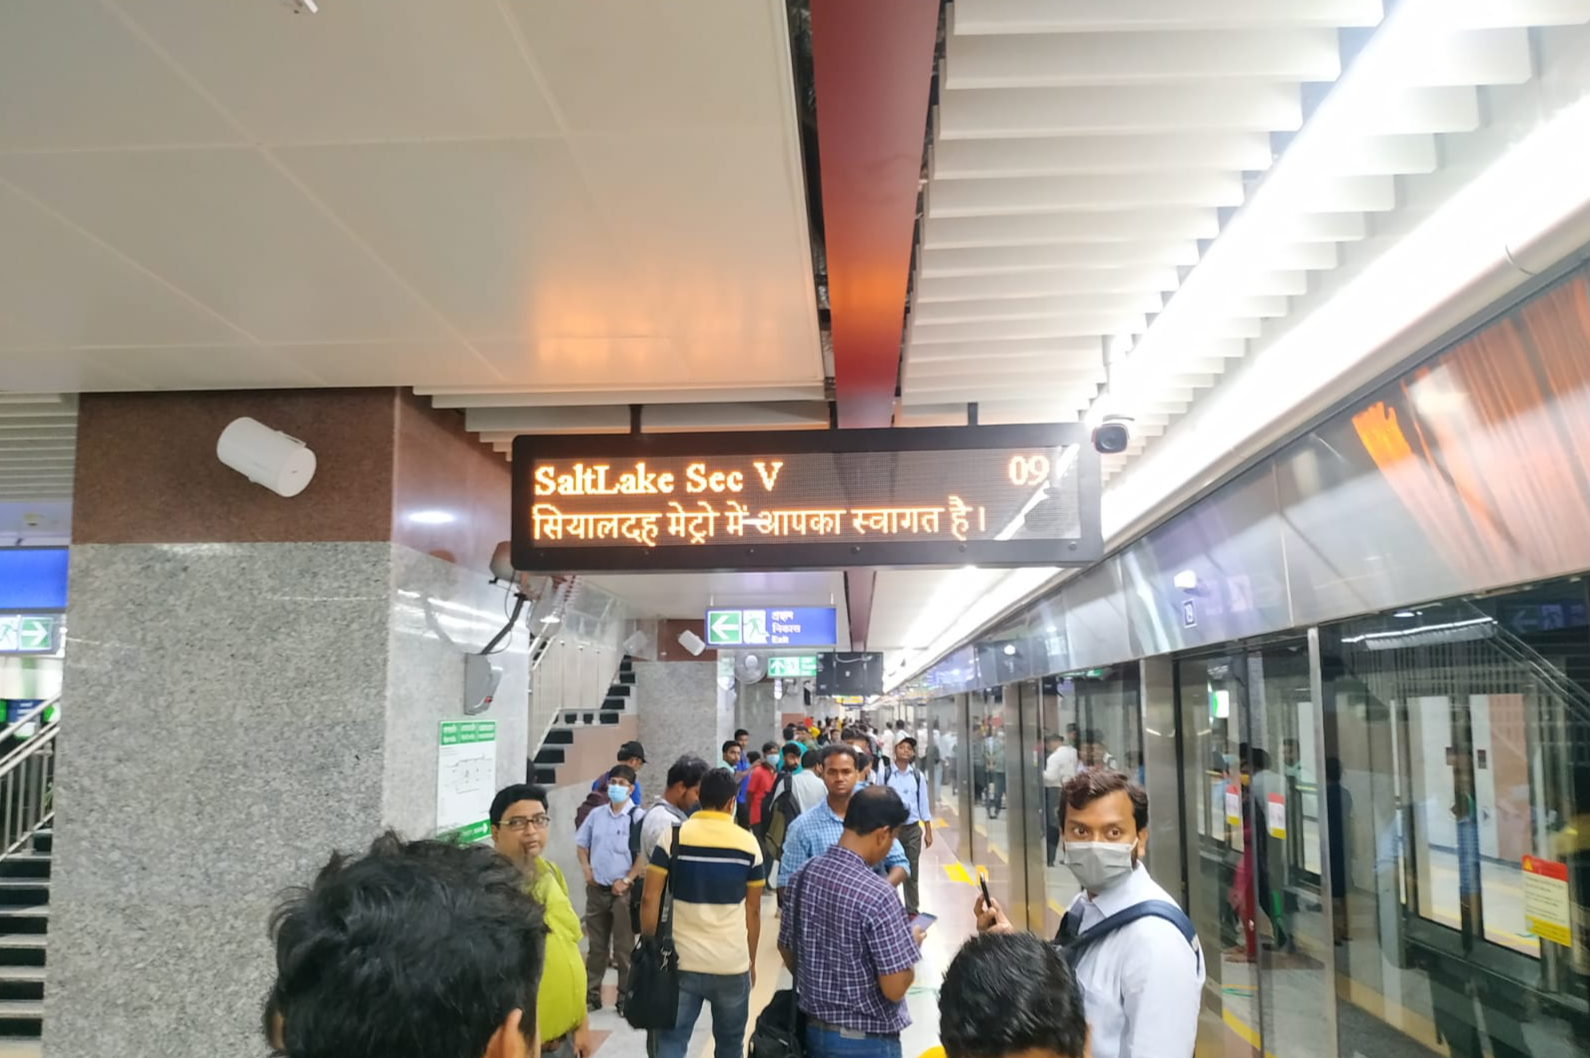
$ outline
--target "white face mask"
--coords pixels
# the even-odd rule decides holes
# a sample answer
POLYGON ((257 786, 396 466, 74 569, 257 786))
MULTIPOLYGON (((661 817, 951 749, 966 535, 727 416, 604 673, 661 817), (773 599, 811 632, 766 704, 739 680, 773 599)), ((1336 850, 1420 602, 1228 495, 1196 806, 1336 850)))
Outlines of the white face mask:
POLYGON ((1075 842, 1067 841, 1065 845, 1065 862, 1084 889, 1091 893, 1103 892, 1117 884, 1132 872, 1135 843, 1075 842))

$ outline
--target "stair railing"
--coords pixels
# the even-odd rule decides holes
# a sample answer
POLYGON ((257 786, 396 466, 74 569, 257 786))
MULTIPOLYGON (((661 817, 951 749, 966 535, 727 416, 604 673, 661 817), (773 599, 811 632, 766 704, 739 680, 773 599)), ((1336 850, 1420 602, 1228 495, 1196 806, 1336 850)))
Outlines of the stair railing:
POLYGON ((36 706, 0 732, 0 860, 10 855, 25 845, 35 834, 54 820, 53 792, 55 743, 60 723, 59 697, 36 706))

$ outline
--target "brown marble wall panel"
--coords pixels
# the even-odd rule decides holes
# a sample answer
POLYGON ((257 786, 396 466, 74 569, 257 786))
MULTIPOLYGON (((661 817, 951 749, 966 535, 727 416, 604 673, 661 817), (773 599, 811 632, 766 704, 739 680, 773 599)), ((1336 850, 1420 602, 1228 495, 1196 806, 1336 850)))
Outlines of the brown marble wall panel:
POLYGON ((388 540, 392 530, 393 442, 398 393, 393 389, 315 390, 83 394, 80 402, 72 532, 74 544, 210 542, 307 542, 388 540), (282 498, 221 464, 215 454, 216 441, 228 422, 245 415, 304 441, 317 455, 317 471, 310 485, 296 498, 282 498))
POLYGON ((429 400, 405 391, 398 396, 396 407, 396 470, 391 505, 393 540, 417 551, 487 574, 495 545, 510 538, 510 469, 507 460, 465 430, 462 412, 433 408, 429 400), (445 514, 454 520, 440 524, 417 522, 411 516, 424 512, 445 514))

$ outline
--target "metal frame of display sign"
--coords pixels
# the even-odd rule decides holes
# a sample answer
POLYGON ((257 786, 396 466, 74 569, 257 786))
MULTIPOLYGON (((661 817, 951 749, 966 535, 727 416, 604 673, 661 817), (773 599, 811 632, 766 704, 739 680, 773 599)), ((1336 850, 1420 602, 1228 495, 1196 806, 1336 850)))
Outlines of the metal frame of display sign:
POLYGON ((1099 456, 1081 424, 730 433, 520 436, 513 442, 512 557, 516 569, 574 572, 942 567, 1090 566, 1102 556, 1099 456))

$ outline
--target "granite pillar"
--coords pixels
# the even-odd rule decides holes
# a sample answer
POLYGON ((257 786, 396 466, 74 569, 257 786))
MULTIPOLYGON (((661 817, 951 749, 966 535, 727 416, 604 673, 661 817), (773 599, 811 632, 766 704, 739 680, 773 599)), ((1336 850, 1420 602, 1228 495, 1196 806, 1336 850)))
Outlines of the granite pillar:
POLYGON ((716 661, 681 661, 635 662, 640 740, 646 748, 649 762, 642 779, 647 792, 661 792, 668 767, 685 753, 699 756, 710 763, 719 759, 721 742, 728 736, 720 735, 719 714, 720 691, 716 678, 716 661))
MULTIPOLYGON (((280 890, 307 880, 333 849, 359 849, 386 826, 420 836, 436 829, 438 723, 461 714, 464 652, 479 650, 504 622, 504 593, 488 584, 491 547, 509 533, 507 464, 467 436, 459 419, 395 390, 242 393, 84 395, 80 414, 69 633, 56 793, 57 815, 45 1027, 45 1052, 82 1058, 182 1058, 262 1051, 258 1014, 273 967, 265 922, 280 890), (215 461, 214 437, 238 415, 249 415, 308 442, 320 459, 316 478, 301 496, 286 500, 253 485, 215 461)), ((494 660, 505 670, 496 700, 498 784, 523 778, 526 757, 528 662, 523 628, 494 660)))

